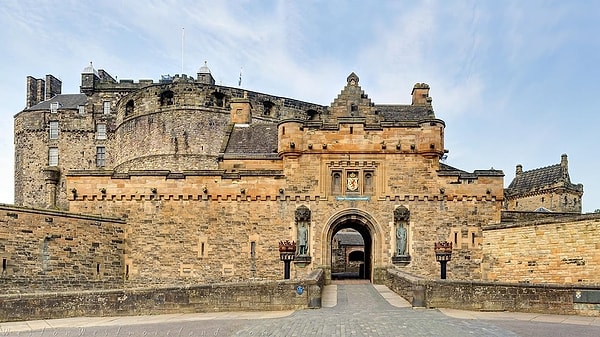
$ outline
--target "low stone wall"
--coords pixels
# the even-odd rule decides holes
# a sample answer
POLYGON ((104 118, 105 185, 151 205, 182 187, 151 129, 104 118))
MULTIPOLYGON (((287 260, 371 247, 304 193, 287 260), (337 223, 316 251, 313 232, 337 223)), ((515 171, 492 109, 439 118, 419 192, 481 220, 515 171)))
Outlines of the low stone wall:
POLYGON ((600 287, 545 284, 528 284, 470 281, 442 280, 433 280, 425 279, 394 269, 388 269, 385 281, 386 286, 413 303, 413 306, 424 306, 430 308, 449 308, 480 311, 503 311, 526 312, 562 314, 575 314, 589 316, 600 316, 600 287))
POLYGON ((320 307, 322 290, 324 283, 323 270, 315 270, 306 279, 298 280, 247 282, 223 284, 193 285, 175 287, 139 288, 73 292, 40 293, 0 295, 0 321, 12 321, 89 316, 115 316, 230 311, 254 311, 293 310, 320 307))

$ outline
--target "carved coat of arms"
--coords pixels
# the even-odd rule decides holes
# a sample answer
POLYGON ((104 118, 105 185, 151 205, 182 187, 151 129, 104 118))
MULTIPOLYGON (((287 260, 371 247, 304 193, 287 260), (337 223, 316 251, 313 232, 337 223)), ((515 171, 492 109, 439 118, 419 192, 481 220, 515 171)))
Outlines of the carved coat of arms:
POLYGON ((358 177, 357 173, 353 172, 352 172, 348 174, 347 183, 347 190, 350 191, 357 191, 359 186, 358 177))

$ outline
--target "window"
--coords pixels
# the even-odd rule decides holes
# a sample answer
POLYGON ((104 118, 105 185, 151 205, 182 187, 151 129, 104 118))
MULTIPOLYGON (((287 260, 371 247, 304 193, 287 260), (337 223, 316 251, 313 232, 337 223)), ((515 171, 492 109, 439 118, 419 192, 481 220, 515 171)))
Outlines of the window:
POLYGON ((106 124, 100 123, 96 125, 96 139, 100 140, 104 140, 107 138, 106 129, 106 124))
POLYGON ((133 100, 129 100, 126 104, 125 109, 125 116, 128 116, 133 114, 134 110, 134 102, 133 100))
POLYGON ((173 105, 174 103, 174 94, 172 91, 168 90, 161 93, 160 98, 160 105, 162 106, 173 105))
POLYGON ((105 165, 105 160, 106 152, 105 147, 97 147, 96 150, 96 166, 99 167, 104 167, 105 165))
POLYGON ((48 153, 48 165, 51 166, 58 166, 59 159, 59 155, 58 148, 56 147, 50 147, 48 153))
POLYGON ((104 101, 103 104, 103 113, 106 114, 110 114, 111 110, 111 105, 110 101, 104 101))
POLYGON ((58 111, 59 106, 59 102, 53 102, 52 104, 51 102, 50 108, 50 112, 53 113, 57 113, 58 111))
POLYGON ((274 105, 275 104, 269 101, 263 101, 263 115, 267 116, 271 115, 272 110, 274 105))
POLYGON ((49 139, 58 139, 58 135, 59 131, 58 121, 50 121, 49 124, 49 139))
POLYGON ((84 115, 85 113, 85 106, 83 105, 78 105, 78 111, 79 115, 84 115))

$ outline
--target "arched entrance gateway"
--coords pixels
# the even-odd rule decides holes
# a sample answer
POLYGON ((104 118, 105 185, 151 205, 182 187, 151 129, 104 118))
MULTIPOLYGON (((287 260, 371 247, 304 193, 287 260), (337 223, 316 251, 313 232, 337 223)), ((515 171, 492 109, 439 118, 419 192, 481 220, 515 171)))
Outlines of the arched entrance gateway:
POLYGON ((359 275, 360 278, 373 281, 373 271, 376 264, 381 261, 381 255, 382 251, 381 244, 381 229, 372 216, 362 210, 353 208, 344 210, 337 213, 332 216, 327 223, 324 228, 321 239, 322 245, 322 251, 324 255, 324 261, 327 265, 325 269, 327 283, 332 279, 332 263, 333 259, 332 255, 334 236, 343 229, 351 229, 361 234, 364 244, 364 264, 359 275))

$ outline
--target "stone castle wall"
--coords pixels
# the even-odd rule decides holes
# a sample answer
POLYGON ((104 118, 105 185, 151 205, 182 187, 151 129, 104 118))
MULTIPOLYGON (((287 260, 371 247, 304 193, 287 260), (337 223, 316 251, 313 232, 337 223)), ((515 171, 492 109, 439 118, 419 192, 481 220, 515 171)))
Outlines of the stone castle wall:
MULTIPOLYGON (((230 103, 232 99, 246 95, 250 101, 255 122, 276 123, 280 118, 297 117, 306 118, 306 111, 323 112, 323 106, 291 99, 231 88, 195 82, 193 78, 181 76, 168 83, 155 83, 150 80, 142 80, 136 83, 130 80, 115 81, 105 71, 100 71, 101 79, 92 74, 82 74, 81 92, 86 93, 85 114, 80 115, 76 108, 59 108, 58 113, 52 115, 49 110, 25 110, 15 115, 15 204, 20 206, 39 207, 51 207, 65 210, 69 209, 68 197, 71 189, 66 184, 66 174, 71 170, 116 170, 120 172, 147 169, 164 169, 180 172, 184 170, 215 169, 217 157, 230 121, 230 103), (43 171, 48 163, 48 152, 50 147, 58 147, 59 155, 57 192, 55 205, 49 205, 47 194, 52 193, 47 186, 43 171), (59 121, 59 139, 49 140, 49 121, 59 121), (96 147, 105 147, 105 165, 97 168, 96 147), (106 124, 106 139, 97 139, 96 128, 98 124, 106 124), (172 104, 161 104, 161 94, 167 91, 173 92, 172 104), (110 102, 108 114, 104 111, 104 102, 110 102), (130 112, 127 105, 131 101, 133 106, 130 112)), ((37 94, 32 86, 28 93, 37 94)))
POLYGON ((569 217, 551 218, 538 220, 496 224, 484 227, 483 236, 483 259, 482 263, 483 279, 488 280, 507 282, 575 284, 588 285, 600 285, 600 257, 596 252, 600 247, 600 214, 587 214, 569 217))
POLYGON ((562 212, 581 213, 582 208, 581 197, 576 194, 564 192, 565 193, 557 193, 549 191, 550 192, 542 192, 532 195, 520 196, 517 198, 508 200, 507 205, 507 209, 517 211, 533 211, 540 207, 543 207, 554 212, 562 212))
POLYGON ((370 201, 337 200, 334 195, 319 195, 320 184, 306 189, 316 194, 302 194, 294 191, 294 176, 283 179, 273 176, 251 176, 228 180, 216 175, 185 176, 178 179, 165 179, 165 175, 143 176, 115 179, 108 176, 69 176, 69 184, 77 189, 77 197, 71 200, 71 209, 77 212, 109 214, 113 216, 127 218, 128 226, 125 262, 129 269, 128 284, 163 284, 193 282, 227 282, 254 279, 272 279, 281 277, 283 265, 279 260, 278 242, 282 240, 297 240, 294 213, 297 207, 304 205, 311 209, 310 246, 311 264, 306 267, 293 265, 291 274, 300 277, 321 266, 329 266, 327 226, 336 215, 349 209, 364 210, 375 220, 373 264, 376 269, 390 266, 395 250, 393 219, 393 209, 402 204, 411 210, 409 234, 409 246, 412 262, 405 268, 421 275, 437 275, 438 268, 433 251, 434 241, 456 240, 454 265, 450 275, 463 279, 480 277, 479 264, 481 260, 481 226, 498 220, 500 202, 472 197, 407 195, 403 196, 373 196, 370 201))
POLYGON ((91 216, 47 210, 23 208, 4 205, 0 205, 0 257, 2 264, 0 279, 0 288, 3 293, 34 292, 65 290, 114 288, 122 286, 125 271, 123 263, 125 228, 125 221, 96 216, 91 216))

